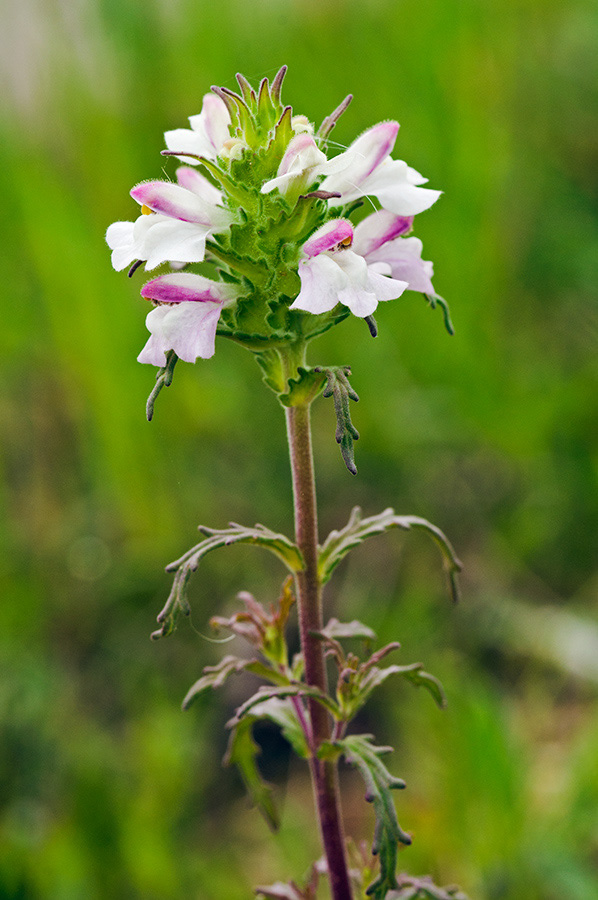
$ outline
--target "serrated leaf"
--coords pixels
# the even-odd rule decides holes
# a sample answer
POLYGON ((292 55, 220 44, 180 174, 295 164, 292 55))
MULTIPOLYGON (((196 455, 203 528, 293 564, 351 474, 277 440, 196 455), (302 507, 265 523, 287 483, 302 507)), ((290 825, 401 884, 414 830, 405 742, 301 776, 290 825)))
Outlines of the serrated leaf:
POLYGON ((325 368, 317 366, 314 371, 323 374, 326 378, 326 386, 323 392, 324 397, 333 397, 337 425, 335 438, 340 447, 342 457, 348 470, 353 474, 357 474, 357 469, 355 465, 353 442, 359 438, 359 433, 352 423, 350 415, 349 400, 358 401, 359 397, 350 384, 348 378, 352 374, 349 366, 325 368))
POLYGON ((399 889, 390 891, 385 895, 385 900, 469 900, 456 885, 444 888, 438 887, 429 876, 417 878, 406 875, 400 875, 398 879, 399 889))
POLYGON ((371 741, 371 735, 351 735, 337 742, 342 748, 346 760, 357 768, 362 776, 366 785, 366 800, 373 805, 376 819, 372 852, 379 856, 380 866, 379 876, 367 889, 366 894, 377 900, 384 900, 389 890, 398 888, 396 876, 397 850, 398 843, 411 844, 411 837, 403 831, 398 822, 391 790, 405 787, 404 781, 394 778, 379 758, 389 752, 392 748, 375 746, 371 741))
POLYGON ((458 598, 458 586, 456 576, 462 569, 462 565, 448 539, 440 529, 425 519, 415 516, 398 516, 391 507, 376 515, 362 519, 360 507, 355 507, 352 511, 348 524, 342 529, 332 531, 319 549, 319 573, 323 585, 327 582, 335 568, 349 551, 370 537, 398 527, 404 530, 417 529, 425 531, 435 542, 443 555, 444 563, 449 579, 452 599, 456 602, 458 598))
POLYGON ((359 708, 363 705, 374 689, 382 684, 392 675, 400 675, 408 680, 416 686, 421 686, 427 689, 440 708, 446 708, 446 697, 440 681, 428 673, 424 671, 421 662, 403 666, 393 665, 383 668, 374 666, 369 669, 360 684, 360 699, 359 708))
POLYGON ((216 666, 206 666, 201 677, 194 683, 187 693, 182 703, 182 709, 187 710, 200 695, 210 689, 216 689, 224 685, 230 676, 246 671, 277 684, 284 684, 287 680, 284 676, 269 667, 257 659, 243 659, 233 656, 226 656, 216 666))
POLYGON ((239 772, 245 784, 252 801, 258 808, 272 830, 277 830, 280 824, 278 815, 273 798, 273 790, 262 778, 257 767, 256 758, 260 750, 252 735, 252 720, 248 718, 239 722, 232 732, 224 761, 225 765, 235 765, 239 772))
POLYGON ((165 605, 157 618, 160 629, 152 633, 152 638, 157 639, 170 634, 175 630, 179 613, 189 615, 190 610, 187 598, 187 588, 190 577, 197 569, 203 557, 213 550, 238 543, 252 544, 263 547, 278 557, 292 574, 302 570, 303 566, 303 557, 297 545, 284 535, 275 533, 258 523, 251 528, 230 522, 228 529, 211 529, 200 525, 199 530, 205 535, 205 539, 188 551, 181 557, 167 566, 166 571, 175 573, 172 589, 165 605))
POLYGON ((376 633, 369 627, 357 620, 346 623, 341 622, 335 618, 331 618, 324 628, 320 631, 314 633, 325 638, 340 640, 353 638, 374 641, 376 638, 376 633))
POLYGON ((322 705, 337 719, 341 718, 339 707, 330 697, 318 688, 304 684, 288 685, 290 686, 273 687, 263 686, 251 697, 237 709, 235 717, 228 725, 232 725, 250 712, 253 712, 253 708, 264 701, 274 698, 281 699, 292 697, 308 697, 316 700, 322 705))
POLYGON ((263 700, 252 708, 249 717, 253 722, 262 719, 268 719, 280 727, 283 735, 300 758, 309 758, 310 752, 305 734, 291 700, 275 696, 263 700))
POLYGON ((201 677, 194 683, 187 693, 182 703, 183 710, 187 710, 195 699, 197 699, 201 694, 210 689, 216 689, 222 686, 228 679, 232 675, 244 670, 251 660, 246 660, 230 655, 223 658, 216 666, 206 666, 201 677))

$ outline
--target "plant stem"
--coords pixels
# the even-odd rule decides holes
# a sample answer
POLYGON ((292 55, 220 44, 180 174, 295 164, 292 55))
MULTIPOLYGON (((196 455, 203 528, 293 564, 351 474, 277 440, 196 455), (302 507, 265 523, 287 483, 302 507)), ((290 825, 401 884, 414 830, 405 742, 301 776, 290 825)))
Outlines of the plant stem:
MULTIPOLYGON (((305 663, 305 678, 308 684, 327 692, 327 676, 322 642, 313 636, 312 632, 323 628, 321 588, 317 565, 318 529, 309 404, 286 408, 286 417, 293 483, 296 541, 304 556, 305 568, 297 576, 298 609, 302 651, 305 663)), ((310 765, 322 840, 327 860, 332 897, 336 900, 351 900, 352 896, 348 873, 340 803, 336 762, 320 760, 313 756, 310 765)), ((331 723, 329 714, 317 701, 310 699, 309 706, 315 747, 331 736, 331 723)))

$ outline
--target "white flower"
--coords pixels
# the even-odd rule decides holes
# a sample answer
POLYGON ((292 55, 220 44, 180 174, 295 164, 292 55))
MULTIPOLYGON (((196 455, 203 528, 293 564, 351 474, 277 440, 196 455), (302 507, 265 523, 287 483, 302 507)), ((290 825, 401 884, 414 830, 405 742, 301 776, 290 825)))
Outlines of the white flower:
POLYGON ((401 237, 410 230, 412 225, 412 217, 397 216, 385 210, 381 210, 363 219, 356 227, 354 231, 353 250, 361 255, 370 266, 385 266, 393 278, 408 282, 410 290, 434 295, 431 279, 433 275, 433 263, 421 259, 422 243, 418 237, 401 237))
POLYGON ((329 161, 326 156, 318 147, 310 133, 305 131, 295 135, 289 143, 279 166, 276 177, 264 183, 261 188, 261 193, 268 193, 277 188, 287 200, 296 201, 300 194, 306 191, 323 175, 329 174, 346 167, 346 161, 339 156, 329 161))
POLYGON ((333 219, 320 227, 303 246, 303 257, 299 263, 298 271, 301 281, 301 291, 290 308, 319 314, 331 311, 339 302, 347 306, 355 316, 365 317, 373 313, 379 302, 398 298, 408 287, 408 282, 388 277, 391 268, 383 264, 369 265, 363 257, 349 249, 353 239, 353 226, 347 219, 333 219))
POLYGON ((133 188, 130 195, 142 206, 142 213, 135 222, 117 222, 108 227, 105 239, 112 250, 112 265, 118 272, 137 260, 146 260, 146 270, 151 270, 160 264, 169 261, 188 263, 204 260, 206 239, 212 234, 226 229, 232 222, 232 215, 220 206, 222 195, 201 173, 187 167, 179 167, 177 174, 178 184, 160 181, 144 182, 133 188))
POLYGON ((223 306, 237 298, 237 290, 233 286, 190 273, 178 273, 158 277, 147 283, 141 290, 141 296, 161 303, 146 316, 146 325, 151 335, 138 357, 138 361, 161 367, 166 364, 166 352, 172 349, 181 360, 194 363, 198 357, 209 358, 214 354, 216 329, 223 306))
POLYGON ((380 123, 367 130, 354 141, 346 151, 332 160, 336 165, 335 170, 327 176, 320 186, 321 190, 340 193, 341 197, 330 202, 335 205, 343 205, 365 196, 375 196, 383 207, 397 215, 410 216, 428 209, 438 198, 441 192, 421 187, 427 180, 403 161, 390 159, 390 154, 395 142, 399 126, 397 122, 389 121, 380 123))
POLYGON ((188 118, 192 129, 175 129, 165 133, 165 142, 168 149, 176 154, 181 161, 197 165, 199 160, 185 156, 185 152, 210 159, 215 159, 220 153, 224 142, 230 138, 229 127, 231 123, 229 112, 223 100, 214 93, 209 93, 204 96, 201 113, 188 118))

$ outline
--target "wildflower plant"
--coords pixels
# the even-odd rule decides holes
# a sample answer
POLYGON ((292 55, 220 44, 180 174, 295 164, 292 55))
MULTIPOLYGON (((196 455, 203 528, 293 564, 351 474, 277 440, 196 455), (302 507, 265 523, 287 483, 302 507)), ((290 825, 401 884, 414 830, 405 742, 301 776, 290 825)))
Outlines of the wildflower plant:
POLYGON ((386 659, 401 648, 396 641, 373 651, 377 635, 362 622, 325 621, 322 591, 337 565, 356 545, 394 528, 427 532, 441 550, 453 597, 460 563, 444 533, 421 517, 396 515, 392 509, 365 518, 356 507, 346 525, 319 543, 309 408, 318 396, 332 397, 337 421, 336 436, 346 468, 355 475, 354 443, 359 436, 351 420, 350 401, 357 401, 349 365, 309 365, 305 353, 310 342, 351 315, 363 319, 372 337, 378 333, 374 315, 379 303, 399 299, 407 290, 421 293, 431 307, 441 306, 447 331, 452 332, 448 308, 432 287, 433 264, 422 259, 422 242, 412 234, 414 217, 431 207, 440 196, 413 167, 391 157, 399 126, 388 120, 367 129, 345 150, 330 157, 329 135, 352 98, 348 95, 316 131, 309 120, 281 102, 284 66, 270 84, 264 77, 257 90, 238 74, 239 92, 214 86, 188 127, 166 132, 163 155, 177 158, 176 181, 156 180, 139 183, 130 192, 141 208, 135 222, 115 222, 106 231, 115 270, 165 269, 142 286, 141 295, 153 304, 145 320, 150 336, 137 359, 159 369, 146 408, 150 420, 159 391, 171 384, 178 359, 191 363, 214 355, 216 337, 234 341, 252 353, 285 412, 292 473, 295 522, 294 541, 261 525, 249 527, 233 523, 221 530, 200 526, 201 541, 166 568, 174 575, 173 586, 152 638, 161 638, 174 632, 179 616, 190 614, 186 587, 207 552, 237 543, 255 544, 272 552, 288 571, 278 599, 267 607, 248 593, 239 594, 240 610, 230 617, 213 617, 213 628, 243 637, 251 649, 247 657, 225 656, 218 665, 206 667, 183 701, 184 708, 237 673, 250 672, 264 684, 235 711, 226 761, 237 766, 251 796, 273 829, 279 824, 271 788, 261 780, 252 728, 259 719, 272 720, 310 769, 324 854, 303 885, 281 882, 256 889, 259 896, 281 900, 315 900, 320 879, 326 877, 333 900, 368 897, 378 900, 463 897, 456 888, 437 888, 428 878, 416 879, 397 873, 397 849, 412 839, 399 823, 391 792, 405 786, 385 765, 390 748, 376 745, 373 735, 353 733, 351 723, 376 687, 397 676, 427 689, 440 707, 445 703, 441 684, 419 664, 389 664, 386 659), (371 854, 350 847, 343 830, 337 771, 340 759, 356 768, 362 777, 376 819, 371 854), (297 605, 301 651, 291 658, 287 642, 287 625, 297 605), (366 198, 374 211, 356 221, 354 215, 366 198), (193 270, 193 266, 211 262, 210 277, 193 270), (345 648, 362 645, 361 655, 345 648))

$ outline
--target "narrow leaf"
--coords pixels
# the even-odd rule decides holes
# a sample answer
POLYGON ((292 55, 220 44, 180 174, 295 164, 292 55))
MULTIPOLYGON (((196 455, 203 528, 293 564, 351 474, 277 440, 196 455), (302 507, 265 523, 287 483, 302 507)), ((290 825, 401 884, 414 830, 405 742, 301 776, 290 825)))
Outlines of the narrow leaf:
POLYGON ((357 620, 353 620, 348 623, 343 623, 335 618, 331 618, 325 627, 319 632, 314 632, 319 636, 329 639, 342 639, 355 638, 372 641, 376 640, 376 633, 369 627, 357 620))
POLYGON ((391 775, 379 758, 389 752, 391 748, 374 746, 369 735, 351 735, 336 743, 341 746, 346 760, 358 769, 364 780, 366 787, 366 800, 372 804, 375 812, 375 827, 372 851, 380 859, 380 874, 365 892, 376 900, 384 900, 389 890, 398 888, 396 876, 397 850, 398 843, 411 844, 411 837, 399 826, 391 790, 405 787, 404 782, 391 775))
POLYGON ((252 720, 248 718, 238 723, 232 732, 224 762, 225 765, 236 765, 253 802, 258 808, 272 830, 277 830, 280 824, 278 814, 274 803, 272 788, 262 779, 257 765, 256 758, 260 750, 252 735, 252 720))
POLYGON ((342 457, 348 470, 355 475, 357 471, 354 458, 354 441, 359 439, 359 433, 352 423, 349 406, 349 400, 358 401, 359 397, 350 384, 348 378, 351 374, 350 366, 326 368, 318 367, 313 370, 325 375, 327 382, 323 392, 324 397, 333 397, 337 425, 335 438, 340 447, 342 457))
POLYGON ((228 725, 232 725, 246 715, 256 706, 266 700, 273 698, 284 699, 290 697, 309 697, 314 699, 326 708, 337 719, 342 718, 337 704, 326 694, 318 688, 304 684, 298 684, 289 686, 273 687, 263 686, 256 693, 237 709, 235 717, 228 725))
POLYGON ((398 516, 391 507, 376 516, 362 518, 360 507, 355 507, 352 511, 348 524, 342 529, 332 531, 320 548, 319 557, 319 570, 322 583, 326 583, 336 567, 348 552, 368 538, 395 528, 406 530, 419 529, 425 531, 438 546, 443 556, 445 568, 448 574, 452 599, 457 602, 459 595, 456 574, 462 570, 462 564, 457 557, 449 540, 439 528, 423 518, 415 516, 398 516))
POLYGON ((205 535, 205 539, 193 547, 177 560, 167 566, 166 571, 175 573, 171 592, 166 604, 157 618, 161 628, 152 634, 152 638, 156 639, 170 634, 175 630, 178 617, 181 612, 188 616, 190 610, 187 598, 187 587, 191 576, 197 569, 203 557, 213 550, 239 543, 253 544, 267 549, 279 558, 293 575, 303 568, 303 557, 297 545, 284 535, 276 533, 259 524, 252 527, 243 526, 236 523, 230 523, 228 529, 211 529, 201 525, 199 530, 205 535))
POLYGON ((438 679, 424 671, 421 662, 403 666, 393 665, 381 669, 375 666, 369 669, 361 683, 360 698, 360 707, 364 703, 374 689, 382 684, 392 675, 401 675, 413 684, 427 689, 440 708, 446 708, 446 698, 443 687, 438 679))

